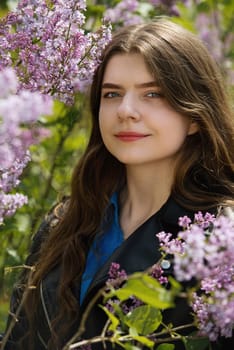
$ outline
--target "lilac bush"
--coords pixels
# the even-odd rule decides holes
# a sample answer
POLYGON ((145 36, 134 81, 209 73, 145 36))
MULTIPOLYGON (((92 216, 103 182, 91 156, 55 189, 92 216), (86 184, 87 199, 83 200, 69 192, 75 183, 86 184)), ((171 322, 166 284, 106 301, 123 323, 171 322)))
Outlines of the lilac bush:
POLYGON ((85 22, 86 0, 20 0, 15 12, 10 12, 0 23, 0 69, 6 66, 14 66, 20 81, 20 88, 24 88, 33 91, 40 91, 64 102, 70 104, 74 101, 74 95, 76 91, 83 91, 90 82, 95 68, 99 62, 100 55, 102 50, 111 38, 111 27, 104 24, 95 32, 87 32, 85 29, 85 22))
POLYGON ((180 14, 179 9, 177 5, 179 3, 184 3, 185 5, 189 5, 189 0, 180 0, 182 1, 174 0, 152 0, 148 1, 134 0, 122 0, 114 6, 107 8, 104 14, 104 18, 108 21, 110 21, 114 27, 120 27, 124 25, 129 25, 141 23, 150 18, 150 13, 153 13, 155 15, 164 14, 172 16, 179 16, 180 14))
POLYGON ((48 135, 48 130, 36 127, 35 123, 40 115, 50 113, 52 104, 48 96, 62 101, 68 105, 73 103, 77 91, 81 92, 85 90, 91 81, 93 73, 99 61, 102 50, 111 38, 111 26, 103 24, 97 31, 89 32, 85 29, 86 22, 86 0, 20 0, 15 11, 10 12, 0 20, 0 120, 0 224, 5 217, 14 214, 15 210, 27 202, 26 196, 8 193, 19 184, 19 177, 30 159, 29 146, 39 142, 41 138, 48 135))
POLYGON ((228 24, 227 15, 230 12, 228 8, 229 4, 222 4, 217 1, 214 6, 207 1, 195 0, 151 0, 147 1, 141 0, 122 0, 114 6, 109 5, 103 16, 108 20, 110 20, 114 28, 117 28, 126 25, 144 22, 159 15, 165 15, 175 17, 181 17, 181 21, 183 22, 183 16, 188 16, 188 21, 191 22, 191 14, 194 22, 189 24, 194 24, 194 29, 205 44, 211 54, 222 68, 227 77, 227 81, 230 85, 234 85, 234 75, 232 55, 233 38, 232 23, 228 24))
POLYGON ((2 224, 4 217, 13 215, 16 209, 27 203, 27 197, 18 193, 10 194, 9 192, 19 184, 19 178, 30 159, 30 154, 28 149, 31 145, 40 141, 43 137, 48 136, 48 131, 45 129, 36 125, 36 122, 41 115, 52 113, 52 101, 48 96, 44 96, 36 92, 31 92, 24 90, 18 92, 18 82, 16 74, 12 68, 5 68, 0 73, 0 163, 0 224, 2 224))
POLYGON ((161 249, 167 254, 172 254, 174 258, 174 270, 175 276, 178 281, 188 281, 194 278, 198 281, 198 288, 193 294, 191 305, 194 312, 200 334, 208 336, 210 340, 215 341, 220 335, 226 337, 231 337, 234 325, 234 223, 233 219, 222 215, 216 218, 212 215, 208 213, 204 216, 200 213, 196 214, 194 224, 187 217, 179 219, 179 223, 184 229, 179 233, 177 238, 172 239, 170 234, 162 232, 157 235, 161 243, 161 249))
MULTIPOLYGON (((120 264, 113 262, 110 266, 108 274, 109 278, 106 282, 106 290, 113 288, 117 290, 122 287, 124 283, 128 280, 128 276, 125 270, 121 268, 120 264)), ((127 315, 140 306, 145 305, 142 301, 133 294, 129 298, 126 302, 120 303, 120 300, 113 298, 109 298, 105 306, 110 312, 114 312, 114 306, 119 305, 124 315, 127 315)), ((159 263, 155 263, 149 270, 148 274, 152 277, 162 285, 166 285, 168 282, 167 276, 164 276, 164 272, 159 263)))
POLYGON ((143 18, 138 14, 136 13, 139 7, 140 3, 138 0, 122 0, 122 1, 118 3, 115 7, 108 8, 104 14, 104 18, 112 23, 118 26, 129 25, 141 23, 143 22, 143 18))
POLYGON ((91 349, 93 343, 102 342, 103 344, 107 341, 121 345, 125 349, 135 348, 140 350, 142 347, 151 349, 160 344, 164 348, 174 348, 174 340, 180 340, 191 347, 195 346, 198 339, 201 347, 207 347, 209 341, 216 341, 218 337, 222 336, 227 338, 232 336, 234 325, 234 222, 232 214, 228 216, 220 215, 216 217, 212 214, 199 212, 194 215, 194 220, 186 216, 179 218, 178 223, 181 229, 175 239, 171 233, 159 232, 156 236, 160 244, 162 255, 161 259, 144 272, 137 272, 128 276, 118 263, 112 262, 109 271, 109 278, 103 291, 104 301, 102 308, 107 313, 108 319, 101 335, 91 339, 81 339, 77 337, 77 342, 73 343, 71 348, 81 348, 86 345, 91 349), (193 312, 193 320, 188 324, 168 325, 163 322, 163 311, 175 306, 174 302, 177 297, 182 298, 190 305, 193 312), (168 267, 173 267, 173 276, 167 277, 163 275, 168 267), (194 332, 190 335, 183 335, 183 331, 186 329, 194 332), (194 333, 195 326, 198 333, 194 333), (192 280, 192 284, 187 282, 192 280))
POLYGON ((230 85, 234 85, 234 71, 232 61, 233 63, 232 57, 230 57, 230 52, 232 51, 232 47, 234 40, 234 33, 230 30, 227 32, 224 31, 225 26, 224 25, 225 19, 222 12, 217 9, 216 10, 212 10, 208 13, 199 13, 196 17, 195 26, 201 39, 207 47, 209 51, 216 61, 224 70, 227 74, 227 81, 230 85))

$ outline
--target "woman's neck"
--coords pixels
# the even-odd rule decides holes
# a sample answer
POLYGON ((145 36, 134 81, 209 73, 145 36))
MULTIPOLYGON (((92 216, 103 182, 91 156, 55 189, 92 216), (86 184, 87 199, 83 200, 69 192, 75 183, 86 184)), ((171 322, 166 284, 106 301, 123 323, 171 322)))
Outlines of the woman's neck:
POLYGON ((173 182, 173 169, 166 169, 160 168, 160 172, 156 169, 139 167, 127 168, 127 181, 125 189, 120 193, 120 224, 124 233, 125 238, 126 238, 150 217, 160 209, 167 200, 170 195, 173 182))

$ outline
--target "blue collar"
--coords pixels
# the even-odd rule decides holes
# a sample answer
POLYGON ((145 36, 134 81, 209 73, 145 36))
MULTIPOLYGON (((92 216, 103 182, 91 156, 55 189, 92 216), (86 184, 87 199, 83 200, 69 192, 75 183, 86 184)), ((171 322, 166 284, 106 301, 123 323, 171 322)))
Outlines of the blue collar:
POLYGON ((119 204, 118 193, 116 192, 114 192, 111 197, 110 200, 110 205, 112 204, 114 208, 114 217, 113 217, 115 224, 119 225, 119 204))
POLYGON ((107 220, 107 225, 104 223, 102 232, 97 234, 90 248, 87 256, 85 269, 83 273, 82 278, 80 296, 80 304, 82 303, 87 291, 89 286, 98 270, 100 269, 112 254, 124 241, 124 236, 121 228, 119 222, 119 212, 118 197, 118 193, 114 193, 110 199, 110 204, 107 211, 105 221, 107 220), (112 210, 109 209, 112 208, 112 210))

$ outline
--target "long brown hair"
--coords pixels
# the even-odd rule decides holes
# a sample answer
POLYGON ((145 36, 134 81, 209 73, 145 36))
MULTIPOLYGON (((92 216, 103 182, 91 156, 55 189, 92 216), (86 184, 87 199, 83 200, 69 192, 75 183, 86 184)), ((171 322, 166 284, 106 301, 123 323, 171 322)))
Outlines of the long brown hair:
POLYGON ((78 311, 77 302, 71 291, 74 280, 79 279, 84 268, 87 250, 94 236, 99 230, 110 197, 113 192, 119 190, 125 183, 125 167, 110 154, 104 145, 100 133, 98 121, 102 80, 106 66, 113 55, 120 53, 140 53, 164 94, 166 98, 175 110, 192 119, 198 124, 199 130, 196 134, 188 136, 183 147, 175 178, 172 194, 176 200, 186 208, 196 210, 233 204, 234 184, 234 129, 233 118, 219 69, 204 46, 195 35, 168 20, 160 19, 152 23, 130 26, 122 29, 114 35, 112 40, 103 53, 102 61, 95 74, 91 88, 90 100, 92 119, 92 130, 87 148, 74 171, 71 184, 71 194, 66 212, 43 246, 39 258, 32 283, 38 287, 45 275, 57 264, 61 264, 61 280, 59 290, 60 309, 61 315, 64 310, 71 314, 78 311))

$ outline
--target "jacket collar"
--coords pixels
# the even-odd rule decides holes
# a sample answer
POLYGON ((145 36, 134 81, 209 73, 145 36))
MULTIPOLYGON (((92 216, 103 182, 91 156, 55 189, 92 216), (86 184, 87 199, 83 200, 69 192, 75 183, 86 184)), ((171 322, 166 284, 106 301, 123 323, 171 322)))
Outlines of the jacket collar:
POLYGON ((83 305, 85 306, 87 302, 105 282, 108 278, 108 273, 112 262, 119 263, 121 268, 125 270, 127 274, 145 270, 157 262, 161 257, 159 242, 156 236, 156 234, 162 231, 170 232, 176 236, 179 230, 178 221, 179 217, 186 215, 192 219, 193 219, 194 213, 182 207, 181 207, 171 196, 158 212, 154 214, 124 241, 120 247, 116 249, 107 261, 94 277, 94 278, 87 292, 83 305))

